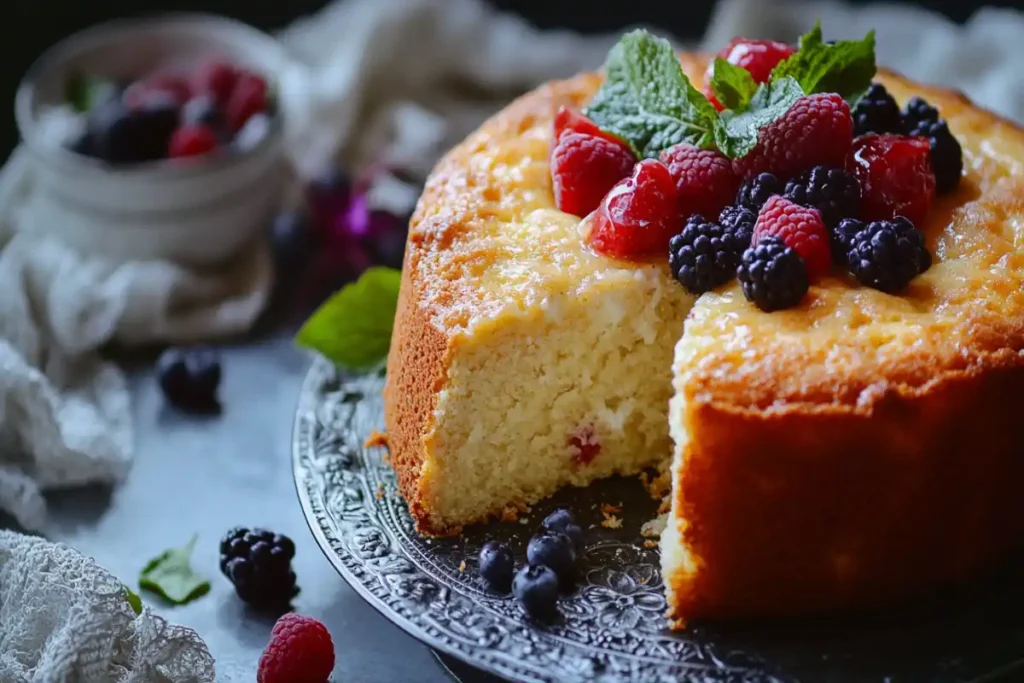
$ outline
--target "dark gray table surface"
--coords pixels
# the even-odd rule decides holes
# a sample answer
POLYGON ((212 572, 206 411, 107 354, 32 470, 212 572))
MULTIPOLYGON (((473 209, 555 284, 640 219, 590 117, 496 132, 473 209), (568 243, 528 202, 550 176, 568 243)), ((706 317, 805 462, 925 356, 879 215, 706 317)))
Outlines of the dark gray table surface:
POLYGON ((336 646, 335 683, 447 683, 453 680, 429 650, 385 619, 348 587, 324 557, 310 533, 299 506, 292 477, 290 454, 292 422, 300 385, 310 360, 291 345, 290 337, 281 336, 223 350, 222 415, 203 419, 184 417, 166 406, 149 369, 132 374, 136 436, 136 461, 126 484, 112 491, 92 489, 62 493, 51 498, 51 521, 45 535, 76 547, 133 586, 144 563, 168 547, 184 545, 194 533, 200 535, 192 565, 212 581, 211 593, 190 605, 177 608, 162 606, 157 598, 143 594, 144 600, 169 620, 192 627, 204 638, 217 662, 218 682, 253 683, 259 656, 268 639, 273 620, 255 615, 237 599, 230 584, 218 572, 219 537, 231 526, 263 526, 293 537, 297 547, 295 568, 302 591, 294 603, 297 612, 318 618, 328 626, 336 646))

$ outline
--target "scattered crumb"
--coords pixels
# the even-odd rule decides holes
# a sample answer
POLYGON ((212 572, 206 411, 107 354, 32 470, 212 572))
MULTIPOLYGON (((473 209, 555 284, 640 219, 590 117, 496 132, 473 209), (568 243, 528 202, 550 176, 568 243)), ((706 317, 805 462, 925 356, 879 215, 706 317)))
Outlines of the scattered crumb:
POLYGON ((504 507, 501 514, 501 520, 505 522, 510 522, 517 521, 518 517, 518 511, 516 507, 512 505, 504 507))
POLYGON ((643 543, 645 548, 654 548, 658 547, 658 542, 654 540, 650 539, 646 539, 643 543))
POLYGON ((607 516, 612 514, 619 513, 622 511, 621 503, 617 506, 607 503, 601 503, 601 511, 603 515, 607 516))
POLYGON ((529 522, 528 518, 524 517, 518 520, 518 521, 521 525, 525 525, 529 522))
POLYGON ((656 538, 660 536, 664 530, 667 524, 667 513, 665 514, 661 514, 657 517, 644 523, 641 528, 641 535, 647 538, 656 538))
POLYGON ((458 568, 459 572, 461 573, 465 571, 466 567, 466 563, 464 559, 463 559, 460 564, 458 568))
POLYGON ((669 495, 671 486, 671 472, 668 462, 653 477, 646 471, 640 473, 639 478, 642 484, 647 490, 652 499, 656 500, 665 498, 669 495))
POLYGON ((610 529, 618 529, 622 527, 622 520, 618 517, 612 514, 607 513, 603 513, 605 519, 601 522, 601 526, 610 529))
POLYGON ((376 430, 373 430, 364 442, 364 447, 368 448, 377 447, 388 447, 388 442, 386 434, 376 430))
POLYGON ((376 499, 383 499, 385 494, 385 485, 381 482, 378 486, 376 493, 376 499))

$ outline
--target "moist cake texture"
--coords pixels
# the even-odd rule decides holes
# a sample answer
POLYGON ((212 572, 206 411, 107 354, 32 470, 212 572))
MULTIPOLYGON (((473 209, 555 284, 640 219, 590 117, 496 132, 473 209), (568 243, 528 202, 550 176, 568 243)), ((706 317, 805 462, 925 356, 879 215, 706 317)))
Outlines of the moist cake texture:
MULTIPOLYGON (((602 83, 596 73, 550 84, 516 101, 444 157, 430 178, 412 221, 385 390, 388 442, 401 490, 422 533, 445 535, 495 516, 510 516, 556 489, 672 461, 672 508, 660 547, 671 615, 678 618, 798 612, 880 602, 969 575, 1019 544, 1024 536, 1024 498, 1019 495, 1024 437, 1016 428, 1018 399, 1024 387, 1024 131, 946 90, 917 86, 889 72, 877 77, 901 102, 916 93, 937 106, 964 148, 965 174, 956 193, 937 198, 923 231, 936 263, 897 297, 861 286, 851 277, 829 277, 814 285, 798 308, 768 314, 746 301, 735 283, 695 298, 673 280, 663 259, 639 264, 598 256, 584 243, 580 218, 556 210, 549 167, 553 117, 560 106, 582 107, 602 83)), ((684 70, 698 88, 707 62, 700 55, 681 55, 684 70)))

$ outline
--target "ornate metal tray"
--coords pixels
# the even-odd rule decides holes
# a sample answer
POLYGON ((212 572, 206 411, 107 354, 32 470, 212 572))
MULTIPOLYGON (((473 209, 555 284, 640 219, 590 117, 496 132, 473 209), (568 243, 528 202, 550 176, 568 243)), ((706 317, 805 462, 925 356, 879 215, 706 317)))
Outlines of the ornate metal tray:
POLYGON ((1024 681, 1024 596, 1019 562, 982 582, 892 612, 851 615, 842 618, 696 626, 680 634, 666 628, 657 548, 645 548, 639 526, 653 516, 655 505, 636 479, 617 479, 580 490, 566 491, 534 509, 526 523, 505 523, 474 529, 458 539, 420 539, 380 449, 362 447, 367 435, 383 426, 380 376, 343 377, 325 360, 316 359, 304 383, 294 427, 293 466, 300 502, 317 542, 345 580, 386 617, 428 645, 484 671, 510 680, 537 682, 601 681, 606 682, 764 683, 790 681, 871 682, 1024 681), (579 587, 560 601, 561 619, 549 626, 528 621, 512 597, 490 593, 476 575, 476 555, 481 544, 493 538, 509 540, 520 558, 540 519, 559 504, 572 508, 585 526, 586 544, 579 587), (600 525, 602 502, 621 506, 622 528, 609 529, 600 525))

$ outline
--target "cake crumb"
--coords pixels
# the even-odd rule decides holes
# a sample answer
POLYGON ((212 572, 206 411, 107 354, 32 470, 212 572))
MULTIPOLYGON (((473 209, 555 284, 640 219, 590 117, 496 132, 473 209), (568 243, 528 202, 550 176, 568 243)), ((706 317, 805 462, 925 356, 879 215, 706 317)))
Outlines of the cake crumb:
POLYGON ((643 543, 645 548, 654 548, 658 547, 658 542, 654 540, 650 539, 646 539, 643 543))
POLYGON ((621 512, 622 510, 621 504, 617 506, 607 503, 601 503, 601 510, 602 514, 606 516, 621 512))
POLYGON ((603 513, 605 519, 601 522, 601 526, 610 529, 618 529, 622 527, 622 520, 613 514, 607 513, 603 513))
POLYGON ((388 445, 387 435, 377 430, 373 430, 364 442, 364 448, 383 447, 387 449, 388 445))
POLYGON ((458 568, 459 572, 462 573, 465 571, 466 567, 466 561, 463 559, 460 564, 458 568))
POLYGON ((383 499, 385 494, 385 486, 383 483, 379 483, 375 494, 377 499, 383 499))
POLYGON ((653 519, 644 522, 641 528, 641 535, 647 538, 657 538, 661 535, 667 525, 667 513, 664 513, 653 519))

